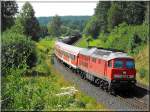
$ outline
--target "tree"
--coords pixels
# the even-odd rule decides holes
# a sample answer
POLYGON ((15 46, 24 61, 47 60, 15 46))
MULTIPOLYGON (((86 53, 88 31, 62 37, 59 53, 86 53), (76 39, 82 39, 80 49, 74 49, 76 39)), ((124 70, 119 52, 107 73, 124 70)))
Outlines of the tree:
POLYGON ((113 3, 111 6, 111 7, 108 12, 108 18, 107 16, 108 26, 109 31, 110 30, 119 24, 123 22, 123 18, 122 11, 123 11, 117 4, 113 3))
POLYGON ((97 38, 98 34, 99 36, 100 27, 99 23, 96 17, 94 16, 91 18, 90 19, 87 23, 84 29, 84 33, 87 35, 91 35, 93 38, 97 38))
POLYGON ((14 23, 14 17, 18 10, 18 6, 16 2, 14 1, 1 1, 1 27, 2 31, 5 31, 6 29, 11 27, 14 23))
POLYGON ((39 34, 40 28, 39 23, 34 14, 35 14, 34 11, 34 10, 29 2, 26 2, 23 6, 21 12, 19 16, 20 20, 21 23, 24 28, 24 34, 28 36, 31 36, 32 40, 33 40, 37 41, 39 38, 39 34))
POLYGON ((150 20, 149 22, 150 16, 150 2, 148 1, 145 3, 147 4, 146 7, 145 17, 145 21, 149 24, 150 20))
POLYGON ((134 2, 136 1, 131 1, 129 2, 125 2, 125 6, 124 4, 125 7, 123 8, 124 10, 124 20, 129 24, 142 24, 144 20, 145 12, 146 8, 145 7, 145 2, 140 2, 138 1, 134 2))
POLYGON ((46 37, 44 36, 48 35, 48 30, 46 26, 40 26, 40 37, 46 37))
POLYGON ((61 27, 62 23, 60 18, 57 14, 56 16, 54 16, 48 25, 48 31, 50 35, 55 36, 60 36, 61 34, 61 27))
POLYGON ((96 7, 95 12, 95 14, 94 14, 96 17, 100 26, 98 27, 100 28, 99 31, 103 31, 106 32, 107 30, 107 15, 109 8, 110 10, 111 2, 109 1, 99 1, 99 2, 96 7))
POLYGON ((133 37, 129 38, 128 48, 130 52, 131 53, 135 53, 136 48, 139 46, 142 41, 138 35, 136 34, 134 34, 133 37))

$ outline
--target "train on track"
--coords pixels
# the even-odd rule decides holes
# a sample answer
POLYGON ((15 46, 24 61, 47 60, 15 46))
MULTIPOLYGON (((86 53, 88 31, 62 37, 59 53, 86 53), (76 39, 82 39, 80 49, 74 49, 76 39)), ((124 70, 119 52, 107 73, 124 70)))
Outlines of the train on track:
POLYGON ((77 47, 58 41, 55 43, 54 52, 55 56, 62 62, 66 64, 72 70, 81 76, 82 79, 87 79, 93 82, 98 85, 103 89, 110 92, 115 92, 113 91, 119 88, 127 88, 134 87, 136 83, 136 72, 134 60, 132 57, 127 55, 127 53, 117 51, 113 51, 99 48, 94 47, 92 48, 83 48, 77 47))

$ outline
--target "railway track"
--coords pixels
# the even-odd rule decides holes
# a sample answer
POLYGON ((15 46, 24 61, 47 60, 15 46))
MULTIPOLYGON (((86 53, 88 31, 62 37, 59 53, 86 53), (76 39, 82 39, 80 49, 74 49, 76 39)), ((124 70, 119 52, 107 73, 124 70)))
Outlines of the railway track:
MULTIPOLYGON (((149 106, 148 102, 146 102, 141 98, 139 98, 135 97, 133 93, 132 93, 129 95, 128 91, 127 93, 123 94, 125 95, 119 94, 115 96, 111 96, 113 95, 107 94, 111 97, 115 97, 116 100, 118 100, 118 103, 121 102, 125 104, 125 105, 129 105, 127 106, 131 108, 129 109, 137 110, 148 111, 149 106)), ((62 63, 59 62, 59 65, 60 63, 62 67, 63 65, 63 68, 67 70, 68 72, 72 72, 74 75, 78 75, 74 73, 67 67, 62 63)), ((98 88, 97 88, 98 90, 100 89, 98 88)), ((150 94, 148 93, 147 93, 148 95, 150 94)))
POLYGON ((138 99, 134 97, 135 98, 130 99, 121 97, 122 96, 117 96, 117 98, 125 103, 127 104, 125 105, 128 105, 132 107, 136 110, 140 110, 144 111, 142 110, 147 111, 149 107, 148 104, 147 104, 141 100, 138 99))
POLYGON ((138 82, 137 82, 136 86, 137 84, 137 86, 146 90, 149 92, 150 92, 150 87, 148 86, 146 86, 138 82))
MULTIPOLYGON (((131 93, 130 96, 132 97, 124 97, 124 96, 119 94, 115 96, 113 96, 109 94, 106 92, 105 95, 106 93, 109 97, 113 97, 116 99, 113 99, 118 101, 118 103, 120 102, 129 107, 130 107, 129 109, 137 110, 148 111, 149 105, 148 101, 150 100, 147 100, 147 102, 141 97, 139 97, 139 98, 134 96, 136 95, 131 93)), ((145 95, 146 97, 146 93, 149 97, 149 91, 148 87, 142 86, 142 85, 138 83, 137 86, 138 88, 136 89, 139 89, 136 94, 138 93, 142 93, 143 92, 142 96, 144 97, 145 95)), ((65 69, 69 72, 71 72, 75 75, 78 75, 74 73, 67 67, 63 65, 65 64, 60 63, 58 63, 62 65, 64 69, 65 69)), ((77 39, 79 40, 75 40, 77 41, 72 44, 74 45, 82 38, 77 39)), ((128 94, 130 93, 126 92, 126 96, 130 95, 128 94)), ((99 90, 98 87, 97 89, 99 90)))

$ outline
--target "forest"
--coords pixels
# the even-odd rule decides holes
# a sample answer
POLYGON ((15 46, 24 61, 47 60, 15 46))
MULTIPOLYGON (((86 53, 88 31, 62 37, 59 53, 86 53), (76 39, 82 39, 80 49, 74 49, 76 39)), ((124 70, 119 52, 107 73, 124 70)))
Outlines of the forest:
POLYGON ((35 12, 32 6, 29 2, 25 2, 20 12, 18 10, 18 5, 16 1, 2 1, 1 4, 1 73, 1 79, 2 83, 1 88, 1 109, 4 110, 74 110, 97 109, 101 109, 105 108, 103 105, 96 103, 96 101, 90 97, 81 92, 70 96, 58 97, 54 94, 61 92, 61 87, 75 86, 73 84, 66 82, 63 78, 53 66, 51 60, 51 56, 53 52, 53 48, 54 44, 58 37, 62 37, 72 35, 77 33, 81 33, 82 37, 80 41, 75 45, 82 47, 88 47, 88 41, 90 46, 95 46, 107 48, 113 48, 123 50, 134 57, 136 62, 137 74, 137 81, 145 85, 149 85, 149 52, 148 48, 149 44, 149 1, 133 2, 131 1, 127 2, 103 1, 99 1, 92 16, 74 16, 62 17, 58 15, 51 17, 46 18, 44 17, 35 17, 35 12))

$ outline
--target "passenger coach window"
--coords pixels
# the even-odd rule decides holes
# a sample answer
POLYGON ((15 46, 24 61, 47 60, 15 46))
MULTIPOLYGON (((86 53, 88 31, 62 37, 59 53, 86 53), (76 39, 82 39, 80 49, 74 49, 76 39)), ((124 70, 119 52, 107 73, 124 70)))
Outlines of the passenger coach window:
POLYGON ((95 64, 96 62, 96 58, 92 58, 92 60, 95 64))
POLYGON ((133 61, 126 61, 126 68, 132 69, 135 68, 135 65, 133 61))
POLYGON ((114 68, 123 68, 123 62, 118 60, 114 62, 114 68))

